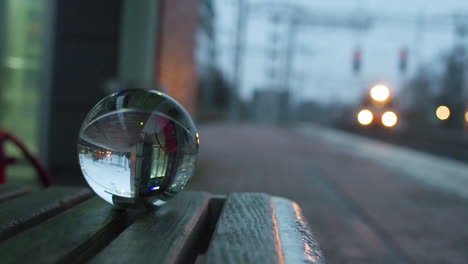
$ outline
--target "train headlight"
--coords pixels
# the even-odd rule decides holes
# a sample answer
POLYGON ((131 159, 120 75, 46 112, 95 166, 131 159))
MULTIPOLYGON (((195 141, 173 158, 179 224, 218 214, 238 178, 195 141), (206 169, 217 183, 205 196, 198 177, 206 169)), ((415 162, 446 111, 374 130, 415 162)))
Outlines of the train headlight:
POLYGON ((441 120, 445 120, 449 118, 451 113, 449 108, 447 106, 443 105, 442 105, 437 108, 436 113, 437 118, 441 120))
POLYGON ((381 120, 383 125, 387 127, 392 127, 396 125, 398 121, 398 117, 395 113, 391 111, 386 111, 382 116, 381 120))
POLYGON ((388 87, 384 85, 380 84, 373 86, 370 91, 370 95, 372 99, 378 102, 385 102, 390 96, 390 91, 388 87))
POLYGON ((367 109, 363 109, 358 113, 357 118, 358 122, 362 125, 369 125, 373 120, 373 115, 371 111, 367 109))
POLYGON ((465 122, 467 122, 468 124, 468 112, 465 112, 465 122))

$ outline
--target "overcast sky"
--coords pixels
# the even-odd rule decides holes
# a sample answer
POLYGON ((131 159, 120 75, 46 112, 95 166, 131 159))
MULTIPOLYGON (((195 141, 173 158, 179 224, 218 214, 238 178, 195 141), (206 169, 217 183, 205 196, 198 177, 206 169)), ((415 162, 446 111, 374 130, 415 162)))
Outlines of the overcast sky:
MULTIPOLYGON (((303 27, 298 32, 296 42, 297 52, 294 57, 292 88, 296 98, 326 102, 336 101, 351 102, 357 99, 368 86, 375 82, 385 82, 398 92, 402 80, 397 67, 399 50, 405 45, 409 50, 409 76, 416 70, 416 61, 434 64, 441 53, 450 49, 454 44, 454 27, 450 24, 435 26, 434 17, 449 15, 462 11, 468 14, 468 0, 355 0, 332 0, 324 1, 302 0, 275 0, 269 2, 296 3, 312 14, 326 14, 347 16, 367 12, 376 17, 381 17, 369 31, 359 35, 352 29, 323 27, 319 25, 303 27), (351 59, 353 50, 357 45, 362 47, 363 64, 361 74, 357 77, 351 72, 351 59), (399 16, 408 19, 422 18, 433 23, 424 24, 410 23, 390 23, 381 21, 395 21, 399 16)), ((246 43, 248 47, 244 57, 241 94, 248 99, 254 89, 270 87, 265 68, 271 67, 271 62, 265 55, 270 43, 269 37, 273 30, 267 16, 260 11, 250 17, 246 43)), ((218 24, 217 29, 219 62, 226 74, 232 78, 233 52, 237 0, 215 0, 216 4, 218 24)), ((246 0, 251 3, 265 3, 267 0, 246 0)), ((280 33, 284 37, 284 25, 277 28, 280 33)), ((284 39, 277 44, 285 46, 284 39)))

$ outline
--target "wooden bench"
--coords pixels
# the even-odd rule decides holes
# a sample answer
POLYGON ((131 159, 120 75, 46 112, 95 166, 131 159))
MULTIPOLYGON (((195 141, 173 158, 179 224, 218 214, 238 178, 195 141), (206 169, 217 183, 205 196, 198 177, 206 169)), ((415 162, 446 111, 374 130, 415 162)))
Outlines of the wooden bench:
POLYGON ((31 191, 26 188, 4 185, 0 185, 0 263, 132 263, 301 263, 325 263, 323 256, 297 204, 286 199, 270 196, 260 193, 234 193, 227 196, 216 196, 201 192, 183 192, 157 210, 118 210, 96 197, 87 189, 67 187, 54 187, 39 191, 31 191))

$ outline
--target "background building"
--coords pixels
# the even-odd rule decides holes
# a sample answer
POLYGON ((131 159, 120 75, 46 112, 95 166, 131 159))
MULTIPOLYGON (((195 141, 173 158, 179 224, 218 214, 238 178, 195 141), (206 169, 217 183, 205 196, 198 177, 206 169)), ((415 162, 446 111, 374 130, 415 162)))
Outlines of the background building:
POLYGON ((198 98, 198 84, 206 81, 202 75, 213 70, 211 62, 205 63, 200 72, 198 68, 198 44, 208 47, 208 57, 214 56, 213 34, 214 12, 210 2, 206 0, 142 0, 138 1, 122 0, 85 1, 62 0, 41 0, 37 1, 15 0, 0 0, 0 126, 21 138, 46 163, 54 177, 60 181, 82 181, 75 153, 79 127, 87 112, 103 97, 116 89, 129 88, 148 88, 161 89, 176 99, 191 113, 195 114, 198 98))

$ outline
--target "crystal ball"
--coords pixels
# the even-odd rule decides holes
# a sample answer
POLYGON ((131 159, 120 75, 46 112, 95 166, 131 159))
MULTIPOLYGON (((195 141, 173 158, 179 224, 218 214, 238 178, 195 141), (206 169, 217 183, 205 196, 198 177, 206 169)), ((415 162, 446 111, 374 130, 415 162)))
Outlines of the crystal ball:
POLYGON ((140 205, 164 203, 168 199, 182 191, 192 177, 197 157, 199 142, 199 136, 193 121, 189 115, 181 105, 166 94, 154 90, 132 89, 117 92, 106 97, 94 106, 87 115, 79 131, 78 148, 79 163, 85 179, 94 192, 106 201, 120 207, 135 207, 140 205))

